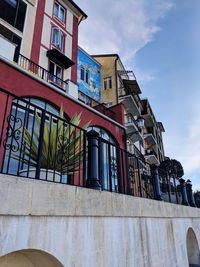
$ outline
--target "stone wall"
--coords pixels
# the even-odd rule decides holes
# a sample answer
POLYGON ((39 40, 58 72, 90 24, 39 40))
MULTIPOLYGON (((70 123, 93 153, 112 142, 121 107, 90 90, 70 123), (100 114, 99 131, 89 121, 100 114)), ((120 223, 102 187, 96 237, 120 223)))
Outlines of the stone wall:
POLYGON ((23 178, 0 175, 0 257, 0 267, 8 267, 14 266, 39 267, 53 266, 58 267, 62 266, 69 267, 127 267, 131 266, 140 267, 188 267, 187 244, 191 234, 187 235, 188 229, 193 232, 196 237, 196 242, 191 243, 195 248, 195 262, 189 262, 199 264, 200 224, 200 213, 199 209, 117 194, 92 190, 71 186, 39 181, 23 178))

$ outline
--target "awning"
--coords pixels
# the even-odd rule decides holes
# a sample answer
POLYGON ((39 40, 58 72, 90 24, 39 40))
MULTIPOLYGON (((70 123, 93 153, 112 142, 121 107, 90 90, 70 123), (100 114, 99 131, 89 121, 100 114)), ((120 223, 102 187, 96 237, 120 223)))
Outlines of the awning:
POLYGON ((56 49, 52 49, 47 51, 47 57, 50 57, 48 58, 54 61, 54 62, 58 64, 62 67, 66 69, 69 68, 75 64, 74 62, 58 50, 56 49))
POLYGON ((133 80, 123 79, 123 82, 126 94, 133 94, 131 95, 141 94, 141 91, 139 86, 136 80, 133 80))

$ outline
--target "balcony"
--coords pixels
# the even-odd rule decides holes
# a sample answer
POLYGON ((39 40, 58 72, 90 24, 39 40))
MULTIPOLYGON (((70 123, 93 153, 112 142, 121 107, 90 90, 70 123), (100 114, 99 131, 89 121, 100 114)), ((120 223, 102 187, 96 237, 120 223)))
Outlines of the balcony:
POLYGON ((16 46, 15 44, 11 42, 7 39, 1 35, 0 36, 0 55, 1 55, 5 58, 11 61, 13 61, 15 52, 16 46))
POLYGON ((142 135, 139 128, 138 129, 137 123, 133 116, 130 114, 125 114, 125 121, 126 133, 132 141, 132 142, 141 141, 143 140, 142 135))
POLYGON ((120 83, 120 86, 118 94, 119 94, 119 101, 123 103, 125 107, 128 111, 136 116, 138 116, 140 115, 140 111, 138 103, 136 99, 139 94, 141 94, 141 91, 139 86, 136 80, 136 78, 133 72, 131 71, 118 71, 118 75, 120 83))
POLYGON ((143 99, 141 100, 143 105, 142 116, 145 120, 145 125, 148 127, 152 127, 156 125, 156 120, 153 113, 149 103, 147 99, 143 99))
POLYGON ((160 163, 158 159, 157 155, 154 150, 150 149, 147 149, 145 152, 145 157, 147 161, 149 164, 153 164, 158 166, 160 163))
POLYGON ((141 152, 134 144, 129 144, 128 142, 127 147, 128 152, 129 152, 139 158, 143 160, 144 162, 145 160, 144 156, 141 152))
POLYGON ((67 94, 69 94, 73 97, 78 98, 78 86, 71 81, 69 80, 64 81, 59 77, 51 73, 39 65, 30 60, 24 56, 20 54, 19 55, 19 56, 17 64, 22 68, 28 71, 32 74, 41 79, 49 83, 54 86, 58 89, 67 94))
POLYGON ((144 139, 148 147, 150 147, 154 145, 158 145, 157 144, 156 140, 153 134, 151 133, 144 133, 144 139))

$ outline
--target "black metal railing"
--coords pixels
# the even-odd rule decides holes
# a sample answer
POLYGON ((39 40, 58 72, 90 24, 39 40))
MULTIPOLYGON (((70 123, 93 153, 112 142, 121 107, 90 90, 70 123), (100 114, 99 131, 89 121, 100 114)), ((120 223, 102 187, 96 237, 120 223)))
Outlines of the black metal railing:
POLYGON ((129 153, 134 155, 139 158, 140 158, 144 161, 145 160, 144 156, 140 150, 134 145, 136 144, 127 144, 127 149, 129 153))
POLYGON ((56 114, 44 109, 28 100, 15 97, 9 106, 8 99, 13 96, 0 90, 1 96, 6 102, 3 117, 1 124, 1 137, 0 141, 1 145, 1 156, 2 154, 1 169, 2 173, 26 177, 55 182, 72 184, 82 186, 85 179, 86 139, 86 131, 77 126, 67 121, 62 115, 56 114))
POLYGON ((24 69, 35 75, 35 76, 44 80, 52 84, 57 87, 61 90, 65 92, 67 91, 68 83, 68 82, 63 80, 59 77, 50 72, 37 64, 24 56, 20 54, 19 53, 18 61, 18 65, 24 69))
MULTIPOLYGON (((52 182, 85 187, 89 178, 88 169, 91 164, 88 164, 89 154, 89 139, 87 131, 67 120, 62 113, 45 109, 27 99, 20 98, 0 88, 0 173, 18 176, 52 182)), ((114 143, 98 137, 98 160, 93 167, 97 168, 99 183, 102 190, 113 192, 154 199, 156 195, 155 185, 160 183, 161 191, 161 196, 164 201, 181 204, 182 200, 180 185, 178 179, 174 176, 170 177, 166 171, 159 169, 159 178, 155 176, 151 165, 147 164, 143 158, 133 154, 119 147, 114 143)))

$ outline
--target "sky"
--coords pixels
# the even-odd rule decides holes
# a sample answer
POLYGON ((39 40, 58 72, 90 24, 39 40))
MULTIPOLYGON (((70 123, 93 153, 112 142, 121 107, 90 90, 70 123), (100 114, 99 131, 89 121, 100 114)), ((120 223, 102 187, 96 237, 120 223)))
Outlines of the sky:
POLYGON ((127 70, 134 70, 142 92, 141 98, 148 98, 152 107, 156 119, 163 122, 165 128, 165 132, 163 136, 166 156, 176 159, 182 163, 185 173, 184 178, 192 180, 194 190, 200 189, 200 87, 200 0, 128 0, 124 1, 118 0, 103 0, 99 1, 83 0, 76 0, 76 2, 85 12, 88 16, 87 20, 83 21, 79 27, 79 45, 90 54, 118 53, 127 70))

